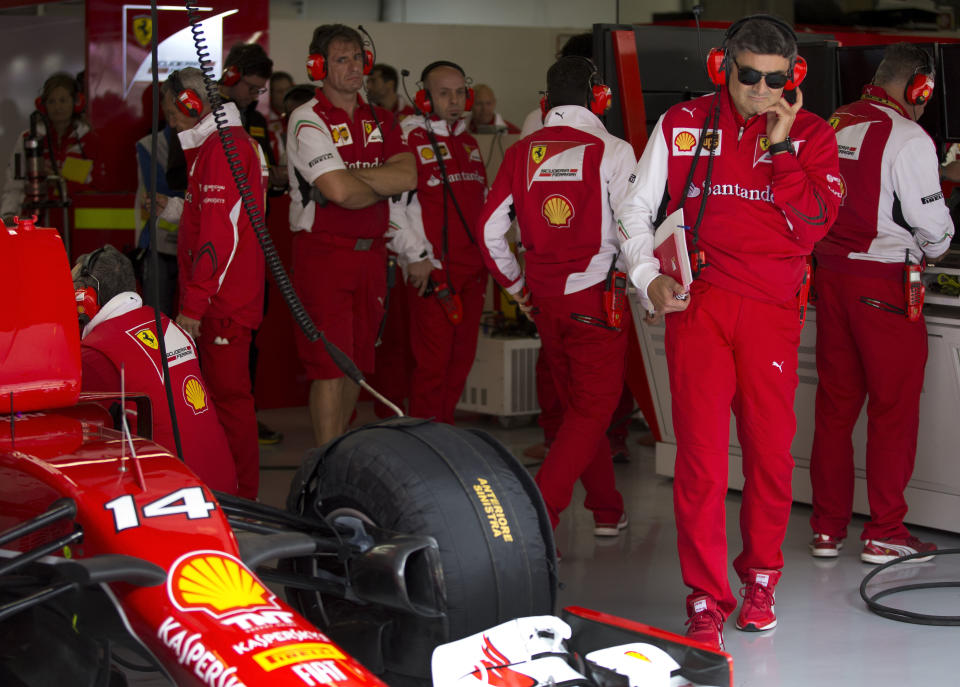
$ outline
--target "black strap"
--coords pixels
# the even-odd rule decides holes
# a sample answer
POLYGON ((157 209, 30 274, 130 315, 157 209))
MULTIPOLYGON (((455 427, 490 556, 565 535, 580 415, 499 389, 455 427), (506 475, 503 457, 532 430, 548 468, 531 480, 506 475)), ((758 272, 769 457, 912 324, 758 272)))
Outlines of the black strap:
MULTIPOLYGON (((711 109, 704 121, 696 150, 681 197, 679 207, 683 208, 689 192, 708 130, 712 128, 719 136, 720 94, 720 89, 716 89, 711 109)), ((710 194, 713 164, 715 156, 715 151, 719 144, 711 146, 708 158, 708 163, 704 186, 703 195, 697 217, 692 229, 693 237, 693 250, 696 252, 699 238, 699 228, 702 222, 708 197, 710 194)))

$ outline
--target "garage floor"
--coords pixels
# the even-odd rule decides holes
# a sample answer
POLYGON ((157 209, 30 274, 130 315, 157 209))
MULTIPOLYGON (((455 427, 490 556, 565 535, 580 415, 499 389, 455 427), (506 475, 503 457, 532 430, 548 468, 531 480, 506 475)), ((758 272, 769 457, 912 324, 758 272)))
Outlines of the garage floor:
MULTIPOLYGON (((863 519, 854 521, 850 540, 838 559, 826 562, 811 558, 807 551, 809 506, 794 505, 784 550, 786 565, 777 592, 779 627, 767 633, 744 633, 735 629, 732 618, 726 628, 727 651, 733 656, 736 686, 790 687, 804 685, 854 685, 956 684, 960 628, 910 625, 881 618, 868 611, 857 593, 861 579, 873 566, 860 563, 858 539, 863 519)), ((631 463, 616 466, 618 482, 627 504, 631 526, 613 541, 593 537, 591 515, 581 507, 582 491, 574 495, 574 506, 564 513, 556 541, 564 555, 560 565, 561 605, 581 605, 679 633, 684 631, 683 603, 687 592, 682 583, 675 548, 671 480, 653 475, 653 449, 639 445, 631 434, 631 463)), ((262 501, 282 506, 292 470, 312 441, 307 410, 301 409, 262 411, 259 417, 286 436, 282 444, 262 448, 262 501)), ((894 569, 880 578, 880 586, 938 580, 960 580, 960 556, 942 556, 931 562, 894 569)), ((910 592, 884 601, 920 612, 960 615, 960 596, 955 589, 910 592)), ((488 417, 464 417, 464 424, 488 430, 520 457, 524 447, 541 440, 537 425, 505 430, 488 417)), ((727 517, 731 562, 737 551, 739 494, 729 494, 727 517)), ((960 536, 916 528, 914 533, 945 548, 960 548, 960 536)), ((373 419, 369 404, 361 404, 360 421, 373 419)), ((737 581, 731 566, 731 585, 737 581)))

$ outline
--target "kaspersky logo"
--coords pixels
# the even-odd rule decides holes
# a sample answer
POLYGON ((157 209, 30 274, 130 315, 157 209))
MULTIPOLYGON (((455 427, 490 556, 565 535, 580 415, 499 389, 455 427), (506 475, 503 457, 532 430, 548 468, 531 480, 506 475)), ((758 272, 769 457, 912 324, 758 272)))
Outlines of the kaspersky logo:
POLYGON ((180 557, 171 568, 167 583, 168 596, 178 609, 188 612, 199 611, 221 620, 232 615, 262 609, 278 609, 274 594, 262 585, 241 561, 226 553, 215 551, 195 551, 180 557))

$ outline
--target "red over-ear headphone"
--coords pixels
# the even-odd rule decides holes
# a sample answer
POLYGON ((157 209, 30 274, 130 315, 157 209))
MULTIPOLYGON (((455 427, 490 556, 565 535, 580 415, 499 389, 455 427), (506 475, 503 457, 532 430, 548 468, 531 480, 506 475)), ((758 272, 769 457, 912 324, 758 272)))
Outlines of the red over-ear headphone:
MULTIPOLYGON (((728 71, 728 57, 726 47, 729 42, 743 26, 747 22, 754 19, 764 19, 774 24, 792 38, 795 44, 797 40, 796 35, 792 27, 782 20, 771 15, 759 14, 745 17, 733 23, 727 30, 721 48, 713 48, 709 51, 707 59, 707 69, 710 80, 715 86, 723 86, 726 82, 728 71)), ((798 55, 788 69, 788 80, 784 90, 794 90, 802 83, 807 73, 808 68, 805 59, 798 55)))
MULTIPOLYGON (((597 116, 603 116, 612 104, 612 92, 608 85, 602 83, 600 73, 593 61, 583 56, 571 55, 560 59, 577 59, 582 60, 589 64, 591 71, 588 81, 590 88, 590 95, 587 106, 590 111, 597 116)), ((549 106, 546 92, 540 100, 541 119, 545 119, 549 106)))
POLYGON ((179 71, 174 71, 169 75, 168 80, 173 91, 175 104, 179 111, 188 116, 194 118, 199 118, 203 108, 203 103, 198 93, 192 89, 184 88, 180 76, 179 71))
POLYGON ((414 97, 414 103, 417 109, 427 116, 433 112, 431 97, 429 92, 424 86, 425 81, 430 72, 437 68, 445 66, 453 68, 460 72, 464 77, 467 87, 465 105, 464 107, 465 111, 470 111, 473 107, 475 95, 474 89, 470 85, 471 81, 466 75, 464 70, 457 64, 453 62, 445 60, 438 60, 427 65, 422 71, 419 83, 421 87, 416 93, 414 97))
POLYGON ((935 83, 933 76, 934 67, 931 56, 924 50, 917 46, 913 46, 922 56, 922 64, 917 67, 913 75, 906 85, 904 92, 904 98, 909 105, 923 105, 928 103, 933 93, 935 83))
POLYGON ((92 287, 87 287, 80 289, 75 289, 75 297, 78 317, 81 327, 85 327, 88 322, 98 313, 100 308, 97 299, 97 291, 92 287))
POLYGON ((81 327, 85 326, 100 311, 99 292, 99 281, 91 272, 97 260, 104 251, 106 247, 101 247, 88 255, 81 268, 80 279, 90 279, 97 283, 97 287, 87 286, 75 289, 75 299, 81 327))
POLYGON ((239 83, 243 75, 238 65, 233 64, 226 67, 221 78, 221 83, 225 86, 230 87, 239 83))

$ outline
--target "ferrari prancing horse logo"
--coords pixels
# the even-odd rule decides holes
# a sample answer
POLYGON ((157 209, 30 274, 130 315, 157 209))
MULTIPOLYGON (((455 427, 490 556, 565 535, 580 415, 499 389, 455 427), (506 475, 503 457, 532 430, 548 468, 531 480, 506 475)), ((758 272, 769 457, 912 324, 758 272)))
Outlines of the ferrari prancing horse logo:
POLYGON ((141 46, 145 48, 151 44, 153 33, 152 18, 148 15, 140 15, 133 18, 133 29, 134 37, 141 46))
POLYGON ((136 338, 151 349, 158 350, 158 341, 153 331, 147 327, 135 333, 136 338))
POLYGON ((543 160, 547 150, 547 146, 543 145, 534 145, 531 150, 531 157, 534 163, 539 165, 543 160))

